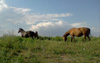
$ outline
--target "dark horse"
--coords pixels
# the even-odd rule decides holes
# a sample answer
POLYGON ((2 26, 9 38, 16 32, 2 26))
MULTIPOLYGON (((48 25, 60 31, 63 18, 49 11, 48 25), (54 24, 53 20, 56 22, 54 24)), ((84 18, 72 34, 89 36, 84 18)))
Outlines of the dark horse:
POLYGON ((80 27, 82 28, 72 28, 63 35, 63 38, 65 42, 67 40, 67 36, 70 35, 71 37, 71 42, 73 39, 75 43, 75 37, 74 39, 75 35, 77 37, 84 36, 84 41, 86 41, 86 38, 87 36, 90 42, 90 36, 89 38, 90 30, 91 29, 84 27, 80 27))
POLYGON ((21 36, 27 38, 29 37, 34 38, 38 38, 38 32, 36 31, 37 32, 29 31, 25 31, 21 28, 20 27, 18 33, 22 32, 21 33, 21 36))

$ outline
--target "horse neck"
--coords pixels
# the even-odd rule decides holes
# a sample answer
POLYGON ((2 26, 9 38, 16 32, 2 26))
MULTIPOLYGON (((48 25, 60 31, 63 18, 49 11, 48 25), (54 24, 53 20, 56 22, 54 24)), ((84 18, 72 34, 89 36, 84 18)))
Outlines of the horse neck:
POLYGON ((69 34, 69 32, 66 32, 64 35, 64 37, 67 37, 69 34))
POLYGON ((22 29, 21 34, 25 33, 24 29, 23 31, 22 29))

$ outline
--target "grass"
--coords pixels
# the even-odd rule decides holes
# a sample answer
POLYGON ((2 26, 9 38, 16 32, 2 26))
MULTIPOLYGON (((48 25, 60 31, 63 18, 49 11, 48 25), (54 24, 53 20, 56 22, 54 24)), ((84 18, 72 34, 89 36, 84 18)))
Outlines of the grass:
POLYGON ((80 37, 82 38, 76 38, 76 43, 72 42, 70 42, 70 38, 67 39, 69 40, 65 43, 62 39, 63 38, 56 36, 58 37, 41 37, 38 39, 27 38, 23 38, 18 36, 9 35, 5 35, 5 36, 0 37, 0 62, 3 63, 100 63, 100 37, 91 37, 91 41, 87 41, 85 42, 81 40, 84 38, 80 37))

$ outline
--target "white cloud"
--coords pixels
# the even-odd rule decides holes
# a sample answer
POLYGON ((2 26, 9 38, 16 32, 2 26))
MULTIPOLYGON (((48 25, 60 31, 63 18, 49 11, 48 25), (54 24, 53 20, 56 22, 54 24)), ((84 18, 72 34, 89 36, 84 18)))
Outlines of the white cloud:
MULTIPOLYGON (((13 28, 20 24, 21 27, 21 25, 30 26, 32 24, 36 24, 36 22, 41 22, 44 21, 42 22, 47 22, 45 21, 50 22, 46 25, 47 24, 43 23, 44 25, 41 26, 45 27, 44 26, 50 25, 51 27, 51 20, 53 22, 54 21, 58 21, 63 20, 58 17, 65 17, 72 16, 72 14, 70 13, 65 13, 57 14, 59 13, 54 14, 50 13, 52 14, 46 14, 32 13, 28 12, 32 10, 31 9, 25 8, 18 8, 10 6, 7 5, 4 0, 0 0, 0 23, 3 23, 0 25, 1 29, 0 31, 3 31, 3 29, 7 29, 5 30, 12 28, 13 28), (13 25, 14 23, 16 26, 13 25), (3 25, 4 24, 6 25, 3 25)), ((39 27, 39 25, 40 24, 41 25, 40 23, 38 24, 39 27)))
POLYGON ((70 24, 74 27, 87 27, 87 23, 85 22, 81 22, 80 23, 76 23, 70 24))
POLYGON ((92 26, 91 31, 92 34, 90 35, 95 36, 99 36, 100 38, 100 28, 93 27, 92 26))
MULTIPOLYGON (((30 30, 37 31, 39 32, 39 35, 46 36, 61 36, 71 28, 76 27, 76 28, 79 27, 88 27, 87 22, 75 23, 70 24, 66 22, 62 21, 58 21, 56 22, 41 22, 35 25, 32 25, 30 28, 30 30)), ((100 29, 91 27, 88 28, 90 28, 92 32, 91 31, 91 35, 96 36, 100 36, 100 29)))
POLYGON ((62 21, 59 21, 55 22, 42 22, 35 25, 32 25, 30 29, 31 30, 38 31, 40 35, 45 36, 62 36, 65 32, 71 28, 72 28, 72 26, 66 22, 62 21))
POLYGON ((1 12, 3 8, 7 8, 8 7, 3 0, 1 0, 0 3, 0 10, 1 12))
MULTIPOLYGON (((49 13, 45 14, 33 13, 29 12, 31 11, 31 9, 25 8, 18 8, 10 6, 7 5, 4 0, 0 0, 0 28, 1 28, 0 30, 3 35, 3 30, 4 31, 5 31, 4 33, 6 33, 8 29, 12 28, 12 29, 22 25, 23 26, 29 28, 27 27, 31 26, 30 29, 32 30, 39 31, 39 34, 45 36, 61 36, 67 31, 71 28, 74 27, 80 27, 84 26, 87 27, 85 26, 89 27, 88 26, 87 22, 74 23, 70 24, 64 21, 63 20, 61 17, 66 17, 73 16, 73 14, 69 13, 62 13, 58 14, 60 13, 56 13, 52 14, 54 13, 48 14, 49 13), (16 25, 13 25, 14 24, 16 25)), ((94 31, 94 35, 97 34, 95 35, 100 35, 100 34, 97 33, 100 33, 100 29, 96 28, 92 29, 93 33, 94 31)))
POLYGON ((24 19, 28 11, 29 13, 30 9, 21 8, 17 8, 9 6, 3 1, 5 0, 1 0, 0 3, 0 21, 2 21, 4 23, 8 23, 9 25, 9 21, 11 23, 21 23, 25 21, 25 19, 24 19))
POLYGON ((33 24, 38 21, 56 21, 63 20, 58 18, 61 17, 65 17, 72 16, 72 14, 71 13, 67 13, 63 14, 65 13, 59 14, 39 14, 33 13, 35 14, 27 15, 26 18, 27 16, 26 21, 27 19, 26 24, 30 24, 28 25, 33 24))
POLYGON ((2 20, 4 22, 17 23, 22 23, 30 25, 30 24, 34 24, 38 21, 57 21, 62 20, 57 17, 65 17, 72 16, 72 14, 71 13, 67 13, 55 14, 46 14, 32 13, 28 12, 32 10, 31 9, 25 8, 18 8, 10 6, 7 5, 4 0, 1 0, 0 3, 0 20, 2 20))
POLYGON ((61 14, 34 14, 34 17, 37 18, 45 18, 43 17, 47 18, 51 18, 60 17, 65 17, 72 16, 72 14, 70 13, 63 13, 61 14))

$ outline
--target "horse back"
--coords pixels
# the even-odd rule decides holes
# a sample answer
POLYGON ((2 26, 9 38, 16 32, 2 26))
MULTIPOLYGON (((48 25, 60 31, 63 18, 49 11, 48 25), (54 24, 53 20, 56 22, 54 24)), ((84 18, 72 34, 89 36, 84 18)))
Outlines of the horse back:
POLYGON ((80 32, 81 30, 83 34, 88 35, 90 34, 90 29, 85 27, 79 28, 80 30, 80 32))
POLYGON ((85 35, 89 35, 90 33, 90 29, 85 27, 80 27, 82 28, 73 28, 68 31, 72 37, 73 35, 79 37, 77 36, 81 36, 85 34, 85 35))
POLYGON ((32 31, 27 31, 25 32, 29 35, 33 35, 35 33, 32 31))
POLYGON ((32 31, 25 31, 28 33, 35 33, 32 31))
POLYGON ((83 35, 81 30, 78 28, 73 28, 69 30, 70 35, 73 36, 78 36, 76 37, 81 36, 83 35))

